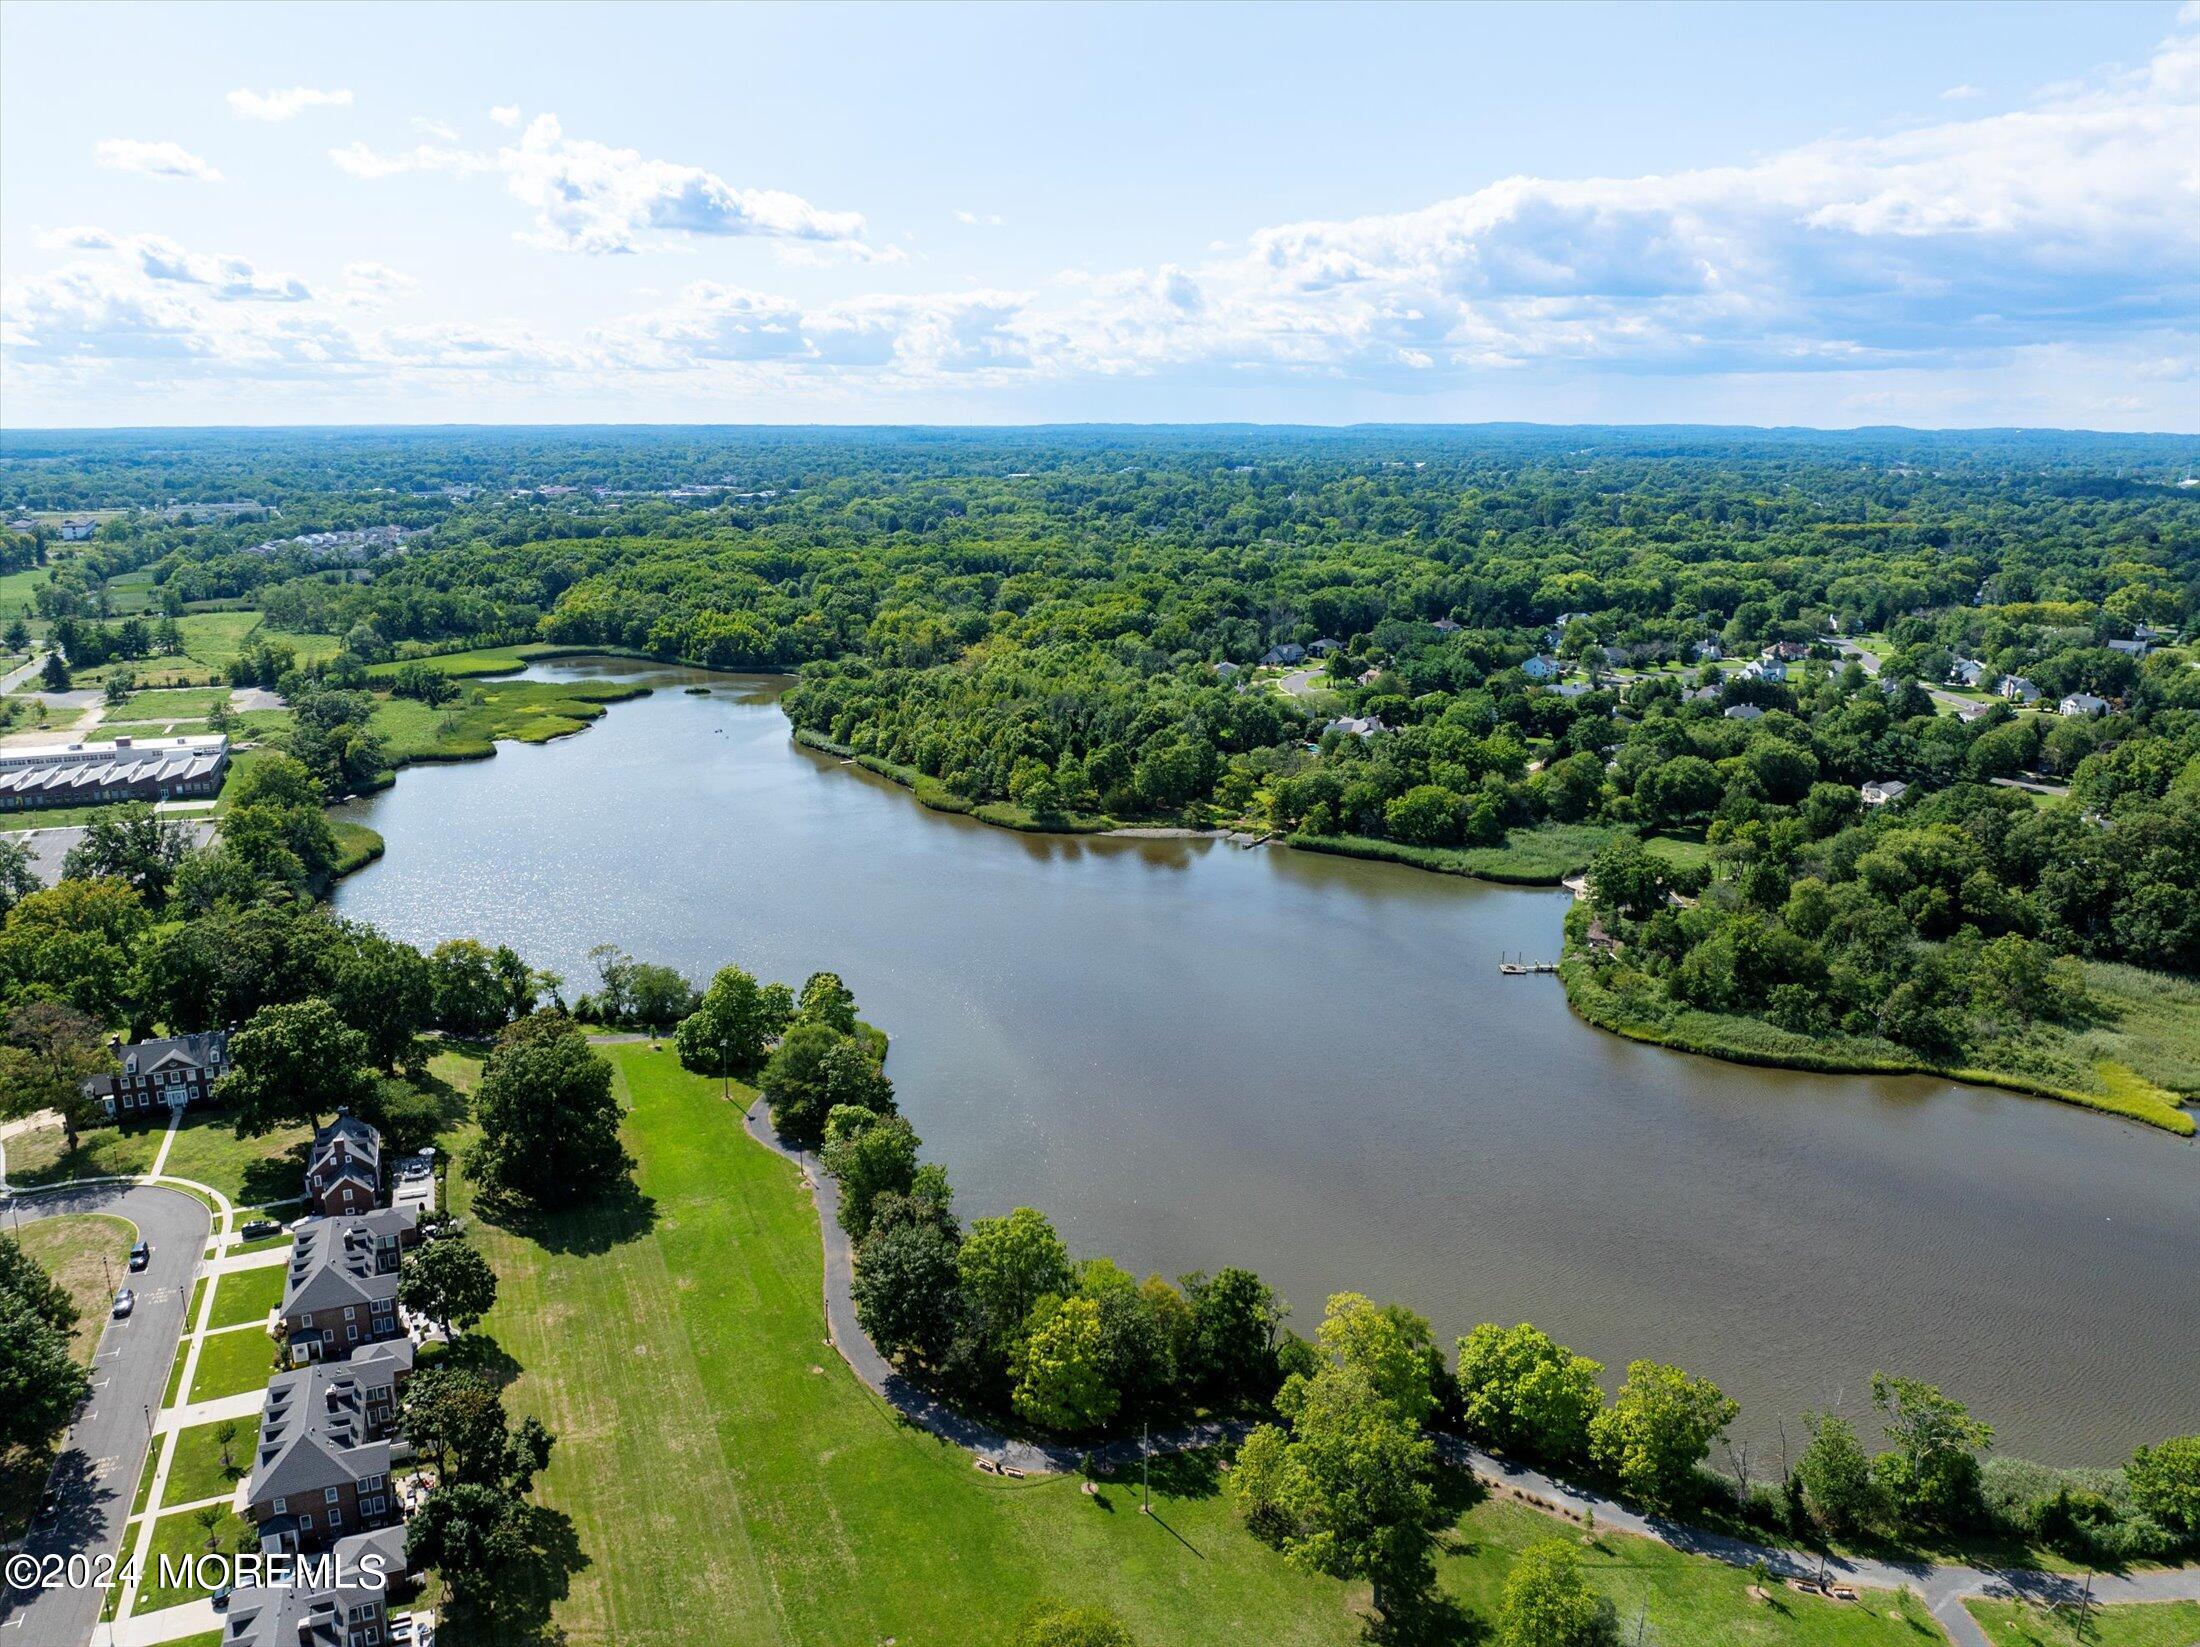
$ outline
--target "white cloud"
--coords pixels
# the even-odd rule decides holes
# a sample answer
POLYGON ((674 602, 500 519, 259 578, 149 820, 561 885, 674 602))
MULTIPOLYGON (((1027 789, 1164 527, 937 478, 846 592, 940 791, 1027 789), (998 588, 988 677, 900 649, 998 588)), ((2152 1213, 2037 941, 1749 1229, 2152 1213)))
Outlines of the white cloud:
POLYGON ((515 129, 520 125, 521 111, 517 105, 501 105, 492 107, 488 112, 489 119, 497 125, 515 129))
POLYGON ((1942 100, 1951 101, 1971 100, 1984 96, 1982 88, 1965 83, 1949 87, 1939 94, 1942 100))
POLYGON ((350 107, 355 99, 349 89, 324 90, 300 86, 287 89, 259 92, 248 89, 232 90, 226 100, 232 113, 239 118, 270 122, 290 121, 309 107, 350 107))
POLYGON ((79 225, 38 231, 34 236, 34 242, 40 249, 51 251, 108 249, 117 244, 116 237, 106 230, 91 226, 79 225))
POLYGON ((207 182, 221 181, 221 173, 206 161, 174 142, 114 138, 102 140, 94 146, 96 164, 109 169, 207 182))
POLYGON ((457 141, 460 135, 457 129, 445 121, 425 116, 415 116, 410 123, 412 128, 426 136, 448 143, 457 141))
POLYGON ((426 145, 401 153, 383 154, 360 142, 330 152, 333 162, 356 177, 383 178, 412 171, 493 172, 503 175, 509 193, 534 211, 528 242, 552 250, 588 253, 628 253, 667 243, 676 236, 752 236, 832 247, 859 258, 882 256, 863 241, 864 221, 859 213, 826 211, 786 191, 737 187, 704 168, 644 156, 635 150, 567 137, 554 115, 540 115, 528 124, 517 143, 491 153, 426 145))
POLYGON ((999 214, 984 214, 958 209, 954 214, 956 221, 966 225, 996 227, 1003 225, 1004 220, 999 214))

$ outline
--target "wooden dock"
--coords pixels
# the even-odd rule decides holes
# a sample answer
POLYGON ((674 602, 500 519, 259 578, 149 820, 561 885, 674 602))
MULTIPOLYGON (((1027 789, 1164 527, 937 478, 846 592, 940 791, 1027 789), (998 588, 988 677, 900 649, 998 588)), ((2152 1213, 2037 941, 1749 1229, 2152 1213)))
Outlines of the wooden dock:
POLYGON ((1520 976, 1557 973, 1559 968, 1557 963, 1524 959, 1514 960, 1505 959, 1501 953, 1499 972, 1505 976, 1520 976))

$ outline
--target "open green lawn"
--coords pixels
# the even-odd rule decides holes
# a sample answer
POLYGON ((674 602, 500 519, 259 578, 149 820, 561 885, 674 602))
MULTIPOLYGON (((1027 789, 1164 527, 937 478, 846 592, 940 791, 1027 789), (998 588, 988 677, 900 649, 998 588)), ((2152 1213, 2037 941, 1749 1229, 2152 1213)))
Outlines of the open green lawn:
MULTIPOLYGON (((2193 1647, 2200 1642, 2200 1602, 2100 1606, 2091 1610, 2082 1647, 2193 1647)), ((2017 1601, 1974 1600, 1965 1604, 1996 1647, 2081 1647, 2074 1614, 2046 1610, 2017 1601)))
POLYGON ((382 739, 392 768, 414 761, 463 760, 489 755, 498 739, 537 742, 580 730, 605 712, 605 705, 643 694, 648 689, 628 682, 588 681, 566 683, 489 680, 465 683, 457 700, 433 708, 417 700, 391 697, 379 702, 371 720, 372 730, 382 739))
MULTIPOLYGON (((1155 1470, 1155 1517, 1143 1518, 1123 1484, 1088 1499, 1071 1479, 1002 1480, 975 1473, 967 1456, 901 1426, 824 1343, 816 1215, 793 1167, 746 1139, 737 1105, 640 1044, 611 1047, 646 1207, 570 1214, 526 1236, 481 1225, 479 1243, 501 1277, 500 1303, 479 1331, 521 1368, 507 1403, 542 1418, 559 1438, 539 1498, 570 1521, 583 1558, 550 1621, 569 1643, 876 1643, 947 1647, 999 1642, 1037 1598, 1107 1601, 1142 1643, 1358 1643, 1367 1589, 1300 1574, 1240 1529, 1211 1462, 1192 1458, 1155 1470)), ((1912 1643, 1936 1638, 1874 1611, 1787 1599, 1770 1609, 1746 1600, 1744 1574, 1658 1548, 1610 1539, 1591 1566, 1624 1609, 1647 1597, 1658 1641, 1681 1644, 1912 1643)), ((1467 1511, 1440 1563, 1440 1584, 1486 1614, 1515 1549, 1558 1526, 1516 1506, 1492 1503, 1467 1511)))
POLYGON ((1429 870, 1515 884, 1554 885, 1583 869, 1600 848, 1622 831, 1604 825, 1550 823, 1531 829, 1514 829, 1501 847, 1424 847, 1362 836, 1292 835, 1288 844, 1302 849, 1399 862, 1429 870))
POLYGON ((416 660, 400 659, 372 666, 369 675, 386 680, 407 662, 417 661, 438 672, 457 678, 465 678, 514 673, 539 658, 571 653, 571 648, 545 643, 531 643, 513 646, 481 648, 422 657, 416 660))
POLYGON ((0 575, 0 621, 20 616, 29 617, 34 610, 33 601, 36 590, 48 580, 50 573, 46 567, 32 567, 0 575))
POLYGON ((285 1264, 270 1264, 263 1267, 225 1272, 216 1277, 216 1294, 209 1325, 216 1328, 264 1322, 271 1311, 281 1303, 287 1271, 285 1264))
POLYGON ((6 1141, 7 1169, 10 1181, 24 1185, 44 1184, 82 1177, 134 1175, 148 1171, 161 1142, 163 1128, 144 1125, 99 1127, 82 1132, 76 1152, 64 1152, 65 1135, 58 1124, 15 1134, 6 1141))
POLYGON ((215 1585, 199 1579, 216 1580, 227 1574, 227 1563, 197 1562, 195 1558, 208 1554, 233 1555, 258 1548, 258 1538, 250 1520, 228 1512, 215 1519, 211 1531, 196 1511, 181 1511, 159 1516, 140 1580, 135 1607, 137 1613, 151 1612, 210 1594, 215 1585), (167 1557, 174 1570, 164 1573, 162 1558, 167 1557))
POLYGON ((260 1419, 253 1416, 233 1421, 228 1427, 233 1431, 227 1447, 230 1464, 224 1465, 223 1423, 197 1425, 179 1432, 162 1500, 168 1505, 185 1505, 233 1493, 237 1482, 250 1472, 260 1419))
POLYGON ((184 719, 203 719, 217 703, 227 705, 231 690, 225 686, 181 689, 152 689, 133 692, 123 706, 108 710, 108 718, 144 721, 160 721, 184 719))
POLYGON ((203 1341, 186 1402, 196 1403, 263 1387, 274 1373, 275 1344, 264 1332, 249 1328, 209 1334, 203 1341))
POLYGON ((164 1169, 168 1175, 200 1181, 218 1190, 240 1206, 299 1195, 306 1150, 312 1130, 302 1126, 285 1127, 259 1137, 236 1138, 229 1115, 219 1109, 191 1112, 178 1132, 164 1169))

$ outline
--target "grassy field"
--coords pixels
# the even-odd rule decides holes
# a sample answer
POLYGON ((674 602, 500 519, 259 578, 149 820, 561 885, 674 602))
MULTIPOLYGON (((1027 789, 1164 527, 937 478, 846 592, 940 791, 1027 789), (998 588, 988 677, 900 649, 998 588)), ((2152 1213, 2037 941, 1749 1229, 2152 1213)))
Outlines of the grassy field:
POLYGON ((260 1419, 252 1416, 234 1421, 228 1447, 229 1465, 223 1465, 222 1423, 201 1424, 179 1431, 163 1495, 165 1504, 186 1505, 233 1493, 237 1482, 250 1472, 260 1419))
POLYGON ((262 1332, 250 1328, 210 1334, 203 1341, 186 1403, 197 1403, 265 1386, 274 1369, 275 1343, 262 1332))
POLYGON ((20 616, 29 617, 34 613, 33 601, 36 590, 47 581, 50 574, 46 567, 32 567, 0 575, 0 622, 20 616))
POLYGON ((1951 1067, 1931 1064, 1894 1042, 1868 1037, 1802 1035, 1747 1016, 1702 1011, 1669 999, 1656 981, 1622 967, 1599 970, 1577 955, 1561 967, 1570 1003, 1586 1022, 1628 1038, 1739 1062, 1831 1072, 1924 1073, 2051 1098, 2134 1120, 2189 1138, 2196 1132, 2193 1114, 2181 1101, 2200 1091, 2200 985, 2127 967, 2084 964, 2097 1021, 2083 1027, 2037 1023, 2024 1032, 1973 1049, 1969 1062, 1951 1067))
MULTIPOLYGON (((249 1519, 227 1512, 214 1521, 211 1533, 197 1511, 175 1511, 158 1517, 134 1608, 141 1615, 211 1594, 212 1583, 200 1583, 195 1557, 212 1554, 231 1555, 258 1548, 257 1534, 249 1519), (162 1573, 162 1557, 179 1566, 194 1557, 183 1572, 162 1573), (185 1580, 181 1582, 163 1582, 164 1577, 185 1580)), ((211 1579, 227 1572, 227 1563, 204 1563, 204 1576, 211 1579)))
POLYGON ((287 1270, 285 1265, 273 1264, 266 1267, 232 1271, 220 1275, 209 1326, 216 1328, 262 1323, 282 1299, 287 1270))
POLYGON ((147 1171, 160 1145, 161 1129, 154 1127, 103 1127, 81 1132, 78 1150, 66 1154, 64 1131, 58 1124, 15 1134, 6 1143, 9 1180, 21 1185, 39 1185, 83 1177, 135 1175, 147 1171))
MULTIPOLYGON (((2081 1647, 2196 1647, 2200 1642, 2200 1602, 2122 1605, 2092 1608, 2081 1647)), ((2019 1601, 1974 1600, 1965 1604, 1996 1647, 2080 1647, 2075 1615, 2041 1609, 2019 1601)))
POLYGON ((372 717, 372 730, 383 740, 392 769, 411 762, 477 759, 493 754, 495 741, 541 742, 580 730, 605 713, 606 705, 645 694, 646 687, 613 681, 559 683, 493 680, 465 684, 456 700, 435 709, 414 699, 390 698, 379 703, 372 717))
MULTIPOLYGON (((169 1175, 205 1183, 237 1203, 257 1203, 297 1195, 309 1129, 291 1126, 257 1138, 235 1138, 228 1116, 217 1109, 191 1112, 178 1130, 164 1170, 169 1175)), ((133 1175, 149 1171, 166 1131, 163 1125, 106 1126, 85 1132, 74 1156, 63 1154, 64 1135, 58 1125, 15 1135, 8 1142, 8 1171, 12 1181, 38 1185, 79 1177, 133 1175)))
MULTIPOLYGON (((79 1319, 71 1334, 71 1350, 79 1364, 90 1365, 107 1318, 113 1288, 127 1272, 128 1251, 137 1236, 134 1224, 103 1214, 71 1214, 25 1223, 15 1234, 23 1250, 59 1282, 77 1308, 79 1319)), ((52 1447, 0 1448, 0 1544, 21 1535, 52 1467, 52 1447)))
MULTIPOLYGON (((559 1438, 539 1497, 569 1523, 580 1553, 549 1622, 569 1643, 900 1643, 902 1647, 966 1647, 1004 1640, 1018 1617, 1040 1597, 1104 1601, 1121 1613, 1142 1647, 1225 1641, 1344 1644, 1361 1641, 1366 1588, 1301 1575, 1239 1528, 1211 1459, 1174 1460, 1155 1471, 1155 1517, 1143 1518, 1123 1485, 1086 1497, 1073 1479, 1003 1480, 975 1473, 966 1455, 902 1426, 823 1342, 816 1215, 793 1167, 750 1142, 714 1083, 683 1074, 672 1056, 625 1044, 609 1049, 630 1114, 626 1140, 638 1159, 641 1207, 570 1215, 524 1235, 482 1225, 478 1239, 501 1278, 500 1303, 478 1332, 521 1369, 506 1398, 515 1412, 539 1414, 559 1438)), ((1644 1598, 1668 1647, 1916 1643, 1921 1627, 1871 1611, 1785 1599, 1774 1609, 1747 1601, 1744 1574, 1653 1546, 1613 1540, 1590 1554, 1595 1580, 1627 1608, 1644 1598)), ((1556 1526, 1515 1505, 1463 1506, 1440 1561, 1440 1584, 1485 1616, 1517 1548, 1556 1526)))
POLYGON ((231 695, 228 687, 185 688, 141 690, 131 693, 125 704, 108 711, 107 719, 140 721, 203 720, 218 703, 226 706, 231 695))
MULTIPOLYGON (((1513 829, 1502 846, 1457 848, 1423 847, 1381 839, 1350 835, 1322 836, 1299 834, 1288 837, 1287 845, 1306 850, 1397 862, 1431 871, 1520 885, 1554 885, 1586 868, 1596 852, 1624 830, 1602 825, 1548 823, 1532 829, 1513 829)), ((1699 841, 1652 836, 1645 844, 1651 853, 1677 866, 1693 867, 1708 860, 1709 848, 1699 841)))

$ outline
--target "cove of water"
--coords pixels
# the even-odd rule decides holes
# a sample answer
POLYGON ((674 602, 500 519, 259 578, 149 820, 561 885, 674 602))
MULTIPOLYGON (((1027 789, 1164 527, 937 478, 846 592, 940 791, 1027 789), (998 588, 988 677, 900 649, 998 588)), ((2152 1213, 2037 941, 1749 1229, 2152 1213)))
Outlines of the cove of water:
POLYGON ((1742 1067, 1631 1044, 1575 1020, 1554 977, 1499 978, 1500 951, 1556 958, 1565 897, 1290 851, 1211 843, 1018 835, 926 810, 892 784, 792 743, 772 683, 594 660, 536 667, 533 679, 638 674, 657 687, 578 736, 464 765, 414 768, 346 813, 383 833, 388 855, 342 884, 337 907, 417 944, 465 934, 510 944, 578 990, 595 985, 586 950, 605 941, 703 980, 729 960, 797 985, 810 970, 837 969, 894 1044, 889 1066, 904 1111, 952 1176, 965 1220, 1026 1203, 1046 1209, 1076 1252, 1108 1252, 1139 1274, 1247 1265, 1279 1288, 1309 1332, 1328 1293, 1347 1288, 1411 1304, 1448 1339, 1480 1319, 1531 1319, 1618 1373, 1634 1356, 1681 1362, 1737 1397, 1759 1475, 1814 1407, 1866 1418, 1875 1368, 1937 1381, 1997 1427, 1999 1450, 2059 1463, 2118 1461, 2137 1443, 2200 1427, 2200 1151, 2156 1132, 2054 1104, 1929 1080, 1818 1076, 1742 1067))

